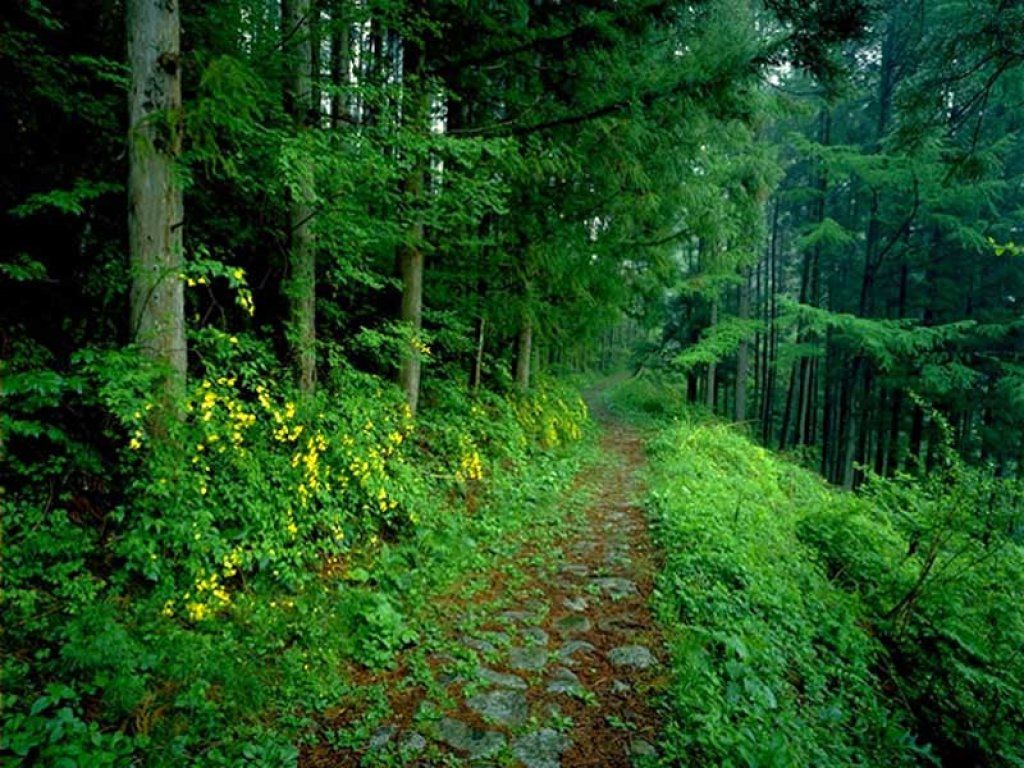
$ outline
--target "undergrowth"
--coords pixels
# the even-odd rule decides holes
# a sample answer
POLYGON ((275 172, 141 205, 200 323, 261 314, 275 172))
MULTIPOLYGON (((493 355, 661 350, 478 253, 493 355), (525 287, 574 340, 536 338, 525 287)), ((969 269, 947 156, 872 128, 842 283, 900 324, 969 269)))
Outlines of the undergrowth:
POLYGON ((316 714, 353 692, 344 670, 354 664, 377 668, 390 666, 400 650, 418 642, 426 631, 416 607, 492 557, 496 544, 537 523, 577 470, 587 416, 585 406, 572 392, 548 381, 526 397, 482 392, 473 397, 456 385, 439 383, 425 393, 421 417, 414 422, 395 386, 339 365, 315 398, 304 401, 266 377, 269 358, 251 349, 206 367, 167 436, 150 441, 143 426, 154 406, 144 366, 120 353, 82 353, 73 374, 59 378, 12 372, 5 383, 5 434, 11 435, 5 465, 3 724, 0 751, 15 763, 66 766, 293 766, 302 740, 315 738, 316 714), (78 409, 102 413, 103 432, 86 445, 70 432, 53 433, 49 413, 78 409))
POLYGON ((754 444, 738 429, 681 406, 666 415, 659 385, 630 380, 611 392, 611 405, 649 428, 650 490, 647 507, 664 563, 656 588, 656 610, 672 649, 672 680, 667 702, 665 765, 766 766, 1024 765, 1024 750, 1018 737, 1024 722, 1024 658, 1024 613, 1018 600, 1024 586, 1020 486, 965 466, 950 452, 941 471, 929 477, 872 478, 857 494, 834 489, 813 473, 754 444))

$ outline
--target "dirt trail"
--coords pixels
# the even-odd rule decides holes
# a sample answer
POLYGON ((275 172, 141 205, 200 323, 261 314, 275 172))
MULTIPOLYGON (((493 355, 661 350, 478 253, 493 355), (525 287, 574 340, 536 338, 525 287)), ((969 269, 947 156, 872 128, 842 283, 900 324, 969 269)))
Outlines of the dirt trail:
POLYGON ((659 718, 651 702, 664 681, 665 648, 648 608, 654 570, 651 544, 639 500, 642 494, 639 476, 644 460, 640 436, 611 416, 597 398, 590 398, 592 411, 602 425, 601 460, 581 473, 579 481, 595 489, 583 519, 553 553, 523 551, 517 558, 526 578, 510 589, 499 567, 491 578, 505 610, 485 616, 474 633, 459 637, 459 642, 479 652, 479 665, 470 676, 436 664, 437 683, 444 688, 444 703, 431 718, 423 719, 423 691, 411 685, 393 699, 392 721, 375 729, 361 750, 317 752, 303 763, 316 766, 367 765, 431 765, 448 764, 507 765, 510 754, 514 764, 532 768, 624 767, 644 764, 656 751, 659 718))

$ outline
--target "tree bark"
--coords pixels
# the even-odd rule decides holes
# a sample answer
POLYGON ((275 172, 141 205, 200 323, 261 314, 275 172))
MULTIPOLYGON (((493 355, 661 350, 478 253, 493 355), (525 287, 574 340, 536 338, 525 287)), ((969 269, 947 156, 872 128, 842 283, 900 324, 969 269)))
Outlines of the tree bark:
MULTIPOLYGON (((706 400, 706 405, 713 413, 715 408, 716 380, 716 363, 710 362, 707 369, 706 400)), ((713 328, 717 325, 717 319, 718 307, 717 300, 712 300, 710 311, 710 327, 713 328)))
MULTIPOLYGON (((747 383, 749 362, 748 358, 749 344, 748 339, 744 337, 739 346, 737 353, 737 366, 734 407, 735 411, 735 421, 743 423, 746 419, 746 403, 747 383)), ((744 321, 749 320, 750 310, 750 274, 749 269, 740 288, 739 309, 739 318, 744 321)))
MULTIPOLYGON (((402 288, 400 319, 411 335, 410 343, 404 348, 400 362, 399 382, 411 411, 415 414, 418 404, 423 354, 421 336, 422 323, 424 264, 424 226, 419 209, 426 186, 426 158, 418 157, 403 184, 408 214, 405 238, 399 250, 399 265, 402 288)), ((415 130, 424 133, 428 131, 429 109, 429 92, 423 78, 425 53, 423 41, 410 38, 405 43, 402 59, 402 74, 404 90, 410 96, 408 108, 402 118, 415 130)))
MULTIPOLYGON (((298 169, 299 176, 290 194, 289 217, 289 274, 284 290, 289 306, 288 342, 299 390, 306 397, 314 391, 316 377, 316 362, 315 303, 316 281, 315 246, 312 222, 315 213, 313 203, 315 192, 311 161, 298 169)), ((282 4, 283 33, 286 47, 285 106, 300 134, 314 126, 315 106, 313 102, 311 77, 313 64, 312 9, 310 0, 285 0, 282 4)))
POLYGON ((533 329, 531 319, 524 314, 522 318, 517 338, 517 349, 515 375, 516 386, 522 392, 528 391, 530 386, 533 329))
POLYGON ((182 274, 183 264, 183 195, 174 167, 181 151, 181 109, 180 18, 177 0, 128 0, 126 10, 128 55, 130 70, 128 159, 129 163, 128 194, 129 253, 131 270, 130 319, 132 337, 145 355, 166 369, 162 387, 163 415, 175 412, 184 396, 187 362, 182 274))

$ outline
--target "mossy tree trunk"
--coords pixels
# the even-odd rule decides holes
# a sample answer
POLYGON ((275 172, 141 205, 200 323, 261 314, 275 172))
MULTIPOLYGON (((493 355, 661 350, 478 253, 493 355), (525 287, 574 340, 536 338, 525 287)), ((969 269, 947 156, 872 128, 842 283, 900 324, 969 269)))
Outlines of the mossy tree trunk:
POLYGON ((175 166, 181 151, 181 129, 180 18, 177 0, 128 0, 126 8, 128 58, 130 67, 128 161, 128 227, 131 276, 130 317, 132 337, 147 356, 166 368, 160 414, 178 410, 184 394, 187 362, 184 313, 183 264, 183 197, 175 166))

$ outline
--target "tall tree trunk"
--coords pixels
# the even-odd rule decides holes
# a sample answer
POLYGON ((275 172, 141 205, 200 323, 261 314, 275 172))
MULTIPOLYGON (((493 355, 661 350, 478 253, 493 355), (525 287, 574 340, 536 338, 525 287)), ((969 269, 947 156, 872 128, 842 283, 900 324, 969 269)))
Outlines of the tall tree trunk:
POLYGON ((126 9, 128 57, 131 71, 128 150, 129 167, 128 190, 128 222, 131 275, 130 318, 132 336, 144 354, 166 369, 160 411, 163 417, 174 412, 184 395, 187 363, 184 313, 182 228, 184 218, 182 188, 176 179, 175 163, 181 152, 180 110, 181 104, 180 24, 178 0, 128 0, 126 9))
POLYGON ((521 322, 517 337, 517 348, 515 374, 516 387, 522 392, 528 391, 530 386, 533 328, 531 319, 524 313, 521 322))
MULTIPOLYGON (((746 398, 749 361, 748 360, 748 351, 749 341, 745 336, 739 346, 737 354, 737 367, 735 393, 735 421, 743 423, 746 419, 746 398)), ((745 321, 749 319, 750 311, 750 273, 748 269, 740 288, 739 309, 738 313, 741 320, 745 321)))
POLYGON ((482 314, 479 318, 478 323, 476 346, 473 369, 471 379, 471 388, 473 392, 478 391, 481 384, 483 360, 485 348, 485 341, 486 319, 482 314))
POLYGON ((347 0, 331 0, 330 73, 332 91, 330 101, 331 128, 338 129, 343 121, 351 117, 351 108, 346 88, 349 82, 349 66, 351 51, 351 27, 345 8, 347 0))
POLYGON ((780 204, 776 199, 773 212, 771 236, 766 273, 766 284, 767 294, 765 310, 766 315, 767 333, 763 362, 765 383, 762 399, 761 417, 762 421, 762 443, 768 446, 774 424, 775 408, 774 404, 777 373, 776 351, 778 343, 776 321, 778 274, 777 275, 779 223, 780 204))
MULTIPOLYGON (((706 405, 713 413, 715 409, 716 381, 716 363, 712 362, 708 364, 707 372, 706 397, 706 405)), ((717 324, 718 305, 717 300, 712 300, 710 310, 710 327, 714 328, 717 324)))
MULTIPOLYGON (((312 222, 315 213, 313 203, 315 195, 312 164, 307 161, 297 171, 299 176, 290 197, 289 214, 290 222, 289 275, 284 291, 289 303, 288 342, 300 392, 308 396, 314 391, 316 376, 315 335, 315 247, 312 222)), ((310 0, 285 0, 282 4, 283 32, 286 52, 285 105, 300 134, 311 129, 315 119, 315 106, 312 100, 311 76, 313 64, 312 9, 310 0)))
MULTIPOLYGON (((420 208, 426 189, 427 160, 424 155, 416 159, 404 183, 404 190, 409 218, 404 241, 399 250, 400 277, 402 284, 400 319, 411 334, 410 343, 404 348, 400 362, 399 382, 411 410, 415 414, 418 404, 423 353, 420 333, 422 326, 424 260, 424 228, 420 208)), ((428 132, 430 94, 424 77, 425 55, 425 42, 410 37, 405 43, 402 58, 403 86, 410 99, 402 119, 414 130, 424 134, 428 132)))

